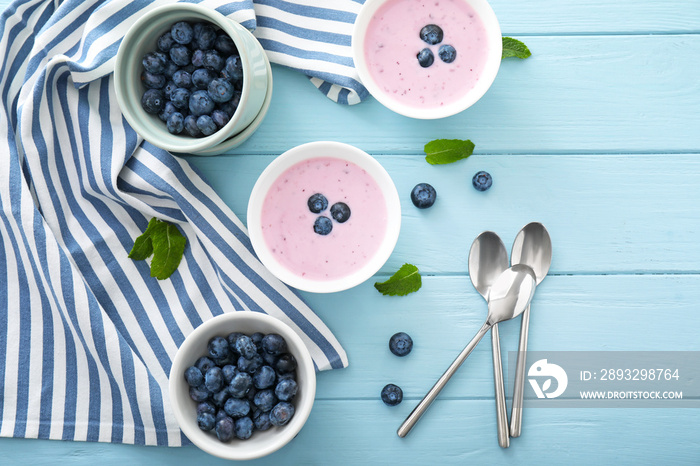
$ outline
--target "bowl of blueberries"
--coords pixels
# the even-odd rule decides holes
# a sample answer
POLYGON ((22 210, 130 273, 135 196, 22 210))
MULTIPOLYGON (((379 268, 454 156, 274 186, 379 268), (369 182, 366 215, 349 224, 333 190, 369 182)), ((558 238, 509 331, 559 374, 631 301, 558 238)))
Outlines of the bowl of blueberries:
POLYGON ((260 123, 269 105, 272 87, 270 65, 262 46, 247 29, 212 9, 195 4, 177 3, 156 8, 139 19, 128 31, 119 47, 115 65, 115 90, 120 107, 127 121, 138 134, 153 145, 172 152, 206 155, 222 152, 242 142, 260 123))
POLYGON ((203 323, 186 338, 178 350, 172 364, 169 381, 170 401, 176 418, 185 436, 202 450, 221 458, 233 460, 247 460, 265 456, 284 446, 298 434, 309 416, 315 398, 316 384, 315 367, 308 350, 297 333, 281 320, 263 313, 242 311, 222 314, 203 323))

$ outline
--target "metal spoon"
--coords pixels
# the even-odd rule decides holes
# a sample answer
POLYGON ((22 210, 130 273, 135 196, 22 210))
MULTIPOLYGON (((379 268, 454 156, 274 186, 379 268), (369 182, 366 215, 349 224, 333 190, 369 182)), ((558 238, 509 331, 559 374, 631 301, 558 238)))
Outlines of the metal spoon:
MULTIPOLYGON (((536 282, 538 286, 548 273, 551 264, 552 252, 552 246, 550 236, 542 224, 534 222, 525 226, 516 236, 511 253, 511 264, 526 264, 535 272, 536 282)), ((515 438, 520 436, 522 425, 522 411, 524 392, 526 354, 528 339, 529 328, 530 306, 528 305, 522 316, 518 353, 514 383, 513 401, 510 422, 510 435, 515 438)))
POLYGON ((521 314, 530 302, 534 293, 535 285, 535 279, 534 272, 526 265, 517 265, 505 270, 496 280, 489 291, 489 311, 486 321, 471 341, 462 351, 421 401, 406 419, 397 431, 398 437, 405 437, 424 413, 456 371, 466 359, 485 334, 494 324, 511 319, 521 314))
MULTIPOLYGON (((472 283, 479 293, 488 301, 489 289, 502 272, 508 268, 508 254, 502 241, 496 233, 489 231, 481 233, 474 241, 469 252, 469 275, 472 283)), ((498 325, 494 324, 491 330, 492 349, 498 438, 499 445, 504 448, 509 447, 509 436, 505 394, 498 325)))

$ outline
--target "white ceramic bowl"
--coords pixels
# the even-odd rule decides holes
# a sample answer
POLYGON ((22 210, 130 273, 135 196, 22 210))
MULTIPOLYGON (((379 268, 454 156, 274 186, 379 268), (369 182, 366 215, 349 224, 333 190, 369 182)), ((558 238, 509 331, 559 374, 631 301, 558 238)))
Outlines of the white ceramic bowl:
POLYGON ((482 21, 485 28, 489 49, 484 69, 479 79, 474 87, 461 97, 441 107, 433 108, 418 108, 405 103, 393 95, 386 92, 377 84, 370 71, 365 58, 365 39, 369 22, 381 6, 389 2, 394 2, 398 0, 367 0, 361 9, 356 20, 352 36, 352 50, 354 63, 362 82, 373 97, 386 107, 395 112, 405 116, 420 119, 437 119, 454 115, 468 108, 478 101, 488 91, 496 76, 501 63, 502 47, 502 39, 500 27, 496 16, 488 2, 484 0, 460 0, 471 6, 482 21))
POLYGON ((337 292, 351 288, 365 281, 375 274, 384 264, 392 253, 398 239, 401 221, 401 209, 399 197, 395 185, 386 170, 372 157, 358 148, 338 142, 319 141, 305 144, 292 148, 275 159, 261 174, 252 190, 247 213, 248 230, 253 247, 259 259, 276 277, 291 286, 301 290, 319 293, 337 292), (331 157, 349 161, 364 169, 376 182, 382 192, 386 206, 387 218, 385 234, 376 253, 363 266, 343 277, 326 280, 314 279, 298 275, 280 263, 271 252, 263 236, 261 221, 263 204, 270 187, 287 169, 302 161, 321 157, 331 157))
POLYGON ((311 411, 315 396, 316 386, 315 368, 309 352, 301 339, 294 330, 281 321, 266 314, 245 311, 222 314, 205 322, 194 330, 185 340, 178 350, 172 364, 169 381, 170 401, 176 418, 184 434, 197 446, 206 452, 224 459, 237 460, 245 460, 257 458, 267 455, 281 448, 296 436, 306 421, 311 411), (256 332, 279 334, 285 339, 290 353, 295 357, 298 365, 296 376, 298 391, 294 399, 295 413, 288 424, 265 431, 255 431, 250 439, 244 440, 235 439, 227 443, 220 442, 214 434, 200 430, 197 424, 196 403, 189 396, 189 387, 184 377, 184 371, 200 357, 207 355, 207 345, 209 340, 216 336, 224 337, 233 332, 241 332, 249 335, 256 332))
POLYGON ((114 78, 116 97, 125 118, 136 132, 147 141, 158 147, 172 152, 195 153, 213 148, 225 140, 242 131, 252 123, 263 107, 268 92, 269 70, 264 50, 252 33, 239 24, 227 18, 217 11, 197 4, 183 3, 174 3, 156 8, 141 17, 128 31, 121 43, 116 58, 114 78), (210 136, 195 138, 185 135, 176 135, 169 133, 164 122, 155 115, 148 114, 141 106, 141 97, 145 89, 140 80, 142 68, 142 57, 148 52, 157 50, 157 39, 178 21, 200 21, 212 23, 231 37, 238 50, 241 59, 243 72, 243 85, 239 106, 227 125, 210 136))

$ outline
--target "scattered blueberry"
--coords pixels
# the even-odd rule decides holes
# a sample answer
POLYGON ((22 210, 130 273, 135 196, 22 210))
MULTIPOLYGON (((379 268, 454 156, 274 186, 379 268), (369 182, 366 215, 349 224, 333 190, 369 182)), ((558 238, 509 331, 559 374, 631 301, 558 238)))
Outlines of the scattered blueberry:
POLYGON ((177 70, 173 75, 172 79, 176 86, 182 88, 190 88, 192 85, 192 79, 191 74, 184 70, 177 70))
POLYGON ((443 38, 443 33, 442 29, 438 26, 434 24, 430 24, 423 27, 420 31, 419 35, 422 40, 430 45, 434 45, 442 42, 443 38))
POLYGON ((279 382, 275 388, 275 394, 280 401, 289 401, 294 398, 297 392, 298 386, 295 380, 289 379, 284 379, 279 382))
POLYGON ((190 106, 191 92, 187 89, 178 87, 171 92, 171 101, 173 105, 177 108, 182 110, 186 109, 190 106))
POLYGON ((197 126, 204 136, 208 136, 216 132, 217 128, 212 118, 208 115, 202 115, 197 118, 197 126))
POLYGON ((226 112, 222 110, 217 109, 211 112, 211 117, 214 122, 219 129, 226 125, 230 121, 230 117, 226 112))
POLYGON ((198 415, 197 418, 197 422, 200 429, 204 431, 211 431, 214 427, 216 422, 214 414, 206 412, 198 415))
POLYGON ((319 213, 325 210, 328 206, 328 200, 322 193, 316 193, 308 198, 307 204, 309 209, 312 213, 319 213))
POLYGON ((418 183, 413 189, 411 193, 411 200, 415 206, 421 209, 429 208, 435 203, 436 199, 436 191, 430 184, 426 183, 418 183))
POLYGON ((264 412, 260 410, 257 410, 253 417, 254 424, 256 429, 262 431, 270 429, 272 425, 269 419, 269 412, 264 412))
POLYGON ((253 381, 255 388, 260 389, 265 389, 271 387, 275 382, 276 378, 276 374, 273 368, 266 365, 264 365, 253 373, 253 381))
POLYGON ((149 89, 144 92, 141 100, 142 106, 145 111, 150 114, 156 114, 160 113, 163 108, 165 104, 165 97, 162 91, 157 89, 149 89))
POLYGON ((283 337, 278 334, 273 334, 264 335, 264 337, 262 340, 262 347, 264 351, 270 354, 277 355, 287 352, 287 345, 283 337))
POLYGON ((270 413, 269 417, 271 424, 277 426, 281 426, 287 424, 294 414, 295 410, 293 405, 287 402, 282 401, 273 407, 270 413))
POLYGON ((206 389, 204 385, 197 387, 190 387, 189 394, 192 400, 196 402, 202 402, 208 400, 210 395, 206 389))
POLYGON ((208 89, 208 93, 211 98, 214 102, 221 103, 229 101, 233 97, 234 93, 234 88, 232 84, 228 81, 224 79, 215 79, 210 82, 208 89))
POLYGON ((318 234, 323 236, 327 235, 331 233, 333 227, 332 222, 328 217, 322 216, 318 216, 315 221, 313 227, 314 232, 318 234))
POLYGON ((279 358, 275 365, 275 369, 282 374, 294 371, 297 367, 297 362, 293 355, 289 354, 290 353, 285 353, 279 358))
POLYGON ((227 56, 235 54, 237 51, 236 47, 232 39, 227 35, 223 34, 219 34, 216 38, 214 44, 214 48, 220 53, 227 56))
POLYGON ((339 223, 343 223, 347 221, 350 217, 351 213, 350 209, 348 205, 342 202, 337 202, 331 206, 330 212, 333 219, 339 223))
POLYGON ((145 54, 142 60, 142 64, 145 71, 155 74, 160 74, 165 70, 166 64, 166 55, 160 52, 150 52, 145 54))
POLYGON ((202 90, 197 90, 190 95, 189 102, 189 110, 193 115, 198 116, 209 114, 210 112, 214 110, 215 106, 214 102, 211 99, 206 91, 202 90))
POLYGON ((190 136, 194 137, 198 137, 203 136, 197 125, 197 118, 192 115, 188 115, 184 121, 184 129, 190 136))
POLYGON ((388 384, 382 389, 381 394, 381 398, 384 403, 390 406, 394 406, 400 404, 403 398, 403 393, 400 387, 396 385, 392 384, 388 384))
POLYGON ((170 49, 175 43, 174 39, 172 37, 171 33, 168 31, 159 37, 157 44, 158 50, 164 53, 168 53, 170 49))
POLYGON ((456 58, 456 49, 451 45, 444 44, 446 45, 441 45, 438 51, 438 54, 441 60, 446 63, 452 63, 456 58))
POLYGON ((233 378, 228 386, 229 392, 233 397, 237 398, 241 398, 246 396, 253 383, 251 377, 248 373, 242 372, 238 372, 233 378))
POLYGON ((241 399, 237 398, 229 398, 224 405, 224 409, 227 414, 231 417, 235 419, 240 417, 247 416, 250 411, 250 404, 248 400, 241 399))
POLYGON ((236 420, 235 423, 235 436, 239 439, 245 440, 250 438, 253 433, 253 421, 248 417, 243 417, 236 420))
POLYGON ((193 38, 193 30, 191 25, 187 22, 181 21, 172 25, 170 33, 173 40, 179 44, 185 45, 190 43, 193 38))
POLYGON ((487 172, 483 171, 479 171, 473 176, 472 183, 475 189, 479 191, 485 191, 489 189, 492 185, 492 179, 491 175, 487 172))
POLYGON ((141 81, 146 89, 161 89, 165 87, 167 81, 165 76, 161 74, 154 74, 144 70, 141 75, 141 81))
POLYGON ((273 390, 269 389, 257 391, 253 401, 254 405, 264 412, 267 412, 271 410, 277 401, 274 394, 273 390))
POLYGON ((428 48, 424 48, 417 54, 417 58, 420 66, 424 68, 431 66, 434 62, 434 55, 432 51, 428 48))
POLYGON ((394 355, 402 357, 408 355, 411 351, 413 346, 413 342, 410 336, 404 332, 398 332, 391 337, 389 341, 389 349, 394 355))
POLYGON ((170 115, 166 121, 166 126, 168 130, 172 134, 179 134, 183 131, 184 127, 184 119, 183 115, 179 112, 175 112, 170 115))
POLYGON ((204 376, 200 369, 194 366, 191 366, 186 369, 185 374, 185 379, 190 387, 198 387, 204 383, 204 376))
POLYGON ((234 420, 227 416, 216 422, 215 430, 218 439, 223 442, 228 442, 234 438, 234 420))

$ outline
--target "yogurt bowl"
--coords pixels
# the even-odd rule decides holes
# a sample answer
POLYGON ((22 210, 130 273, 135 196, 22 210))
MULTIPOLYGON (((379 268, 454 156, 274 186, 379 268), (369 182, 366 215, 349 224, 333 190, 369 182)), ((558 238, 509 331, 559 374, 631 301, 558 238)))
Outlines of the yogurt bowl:
POLYGON ((353 59, 361 80, 370 93, 387 108, 405 116, 422 119, 436 119, 454 115, 470 107, 484 95, 496 77, 501 62, 502 42, 500 27, 495 14, 486 0, 368 0, 358 14, 352 36, 353 59))
POLYGON ((334 292, 348 289, 365 281, 377 272, 391 255, 398 238, 401 220, 401 211, 399 197, 391 177, 376 160, 358 148, 337 142, 313 142, 293 148, 278 157, 263 171, 252 190, 247 213, 248 227, 252 245, 261 262, 278 278, 289 285, 302 290, 314 292, 334 292))

